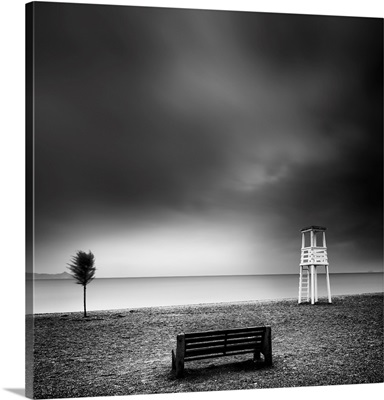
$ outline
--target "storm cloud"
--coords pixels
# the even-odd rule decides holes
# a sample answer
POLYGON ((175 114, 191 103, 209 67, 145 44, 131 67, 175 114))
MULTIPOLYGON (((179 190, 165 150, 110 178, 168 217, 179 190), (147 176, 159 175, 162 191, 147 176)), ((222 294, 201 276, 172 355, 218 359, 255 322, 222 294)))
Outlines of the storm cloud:
POLYGON ((383 61, 383 23, 382 19, 291 15, 256 13, 43 3, 36 3, 35 24, 35 168, 37 269, 61 271, 66 257, 78 249, 73 246, 89 246, 108 266, 103 275, 142 275, 222 273, 266 273, 265 260, 269 258, 272 272, 288 271, 283 264, 288 259, 290 272, 295 273, 300 244, 299 229, 316 223, 329 229, 330 257, 333 251, 336 271, 380 270, 382 261, 383 61), (150 252, 158 265, 142 262, 150 252), (189 256, 178 257, 182 248, 189 251, 189 256))

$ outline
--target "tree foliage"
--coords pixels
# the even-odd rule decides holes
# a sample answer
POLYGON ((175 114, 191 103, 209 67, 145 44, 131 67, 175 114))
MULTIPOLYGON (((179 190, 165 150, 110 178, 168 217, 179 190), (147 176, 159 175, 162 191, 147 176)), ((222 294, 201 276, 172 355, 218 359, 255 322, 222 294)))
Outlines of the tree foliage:
POLYGON ((73 277, 76 279, 76 283, 85 286, 93 280, 95 273, 96 269, 94 265, 95 259, 94 254, 90 251, 87 253, 82 251, 78 251, 76 255, 72 257, 71 263, 68 264, 73 277))

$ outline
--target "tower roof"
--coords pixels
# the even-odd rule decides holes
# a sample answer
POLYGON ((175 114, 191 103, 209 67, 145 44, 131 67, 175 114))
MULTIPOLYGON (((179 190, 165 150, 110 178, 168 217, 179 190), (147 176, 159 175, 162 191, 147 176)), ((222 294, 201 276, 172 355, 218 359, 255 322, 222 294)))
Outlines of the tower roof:
POLYGON ((302 231, 300 232, 313 230, 318 231, 325 231, 326 229, 326 227, 324 227, 312 225, 313 226, 311 226, 306 227, 300 230, 302 231))

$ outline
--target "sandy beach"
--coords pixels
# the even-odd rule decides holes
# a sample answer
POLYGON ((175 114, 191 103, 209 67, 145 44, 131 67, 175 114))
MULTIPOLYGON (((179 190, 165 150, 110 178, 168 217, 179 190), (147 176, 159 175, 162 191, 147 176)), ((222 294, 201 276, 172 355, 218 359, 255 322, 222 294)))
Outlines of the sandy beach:
POLYGON ((187 306, 158 307, 90 312, 86 319, 81 313, 55 314, 38 314, 34 316, 35 333, 34 342, 34 397, 39 398, 53 398, 210 391, 329 385, 357 384, 383 382, 383 293, 372 294, 335 296, 331 305, 322 297, 316 305, 298 304, 296 299, 272 301, 207 304, 187 306), (250 355, 233 356, 186 363, 185 377, 178 379, 171 372, 171 350, 175 348, 177 333, 242 327, 268 324, 272 329, 273 367, 256 369, 250 355))

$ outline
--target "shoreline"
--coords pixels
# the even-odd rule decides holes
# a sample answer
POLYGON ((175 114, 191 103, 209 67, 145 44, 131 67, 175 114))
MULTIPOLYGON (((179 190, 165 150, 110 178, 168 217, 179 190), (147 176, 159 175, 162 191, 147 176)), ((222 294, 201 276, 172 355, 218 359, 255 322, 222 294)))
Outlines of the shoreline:
MULTIPOLYGON (((254 274, 243 274, 235 275, 237 274, 209 275, 177 275, 141 276, 98 276, 93 279, 149 279, 172 278, 206 278, 229 277, 245 277, 264 276, 293 275, 298 276, 297 272, 288 273, 254 274)), ((74 280, 74 277, 61 278, 57 277, 57 275, 62 275, 62 273, 53 274, 45 273, 33 273, 29 272, 25 274, 27 280, 69 280, 74 280), (48 277, 43 278, 38 275, 47 275, 48 277), (36 274, 36 276, 32 276, 32 274, 36 274)), ((330 272, 329 275, 368 274, 383 274, 383 271, 348 271, 344 272, 330 272)), ((319 271, 318 274, 324 275, 326 273, 323 271, 319 271)))
POLYGON ((82 312, 72 313, 41 314, 34 316, 34 398, 59 398, 211 391, 375 383, 383 382, 383 292, 372 294, 334 296, 331 305, 320 297, 318 305, 298 304, 296 300, 251 301, 232 303, 217 303, 198 305, 166 306, 89 312, 89 318, 83 318, 82 312), (249 355, 225 357, 187 363, 184 378, 176 379, 171 370, 171 350, 175 349, 177 333, 262 325, 271 326, 273 363, 272 367, 257 369, 249 355))

